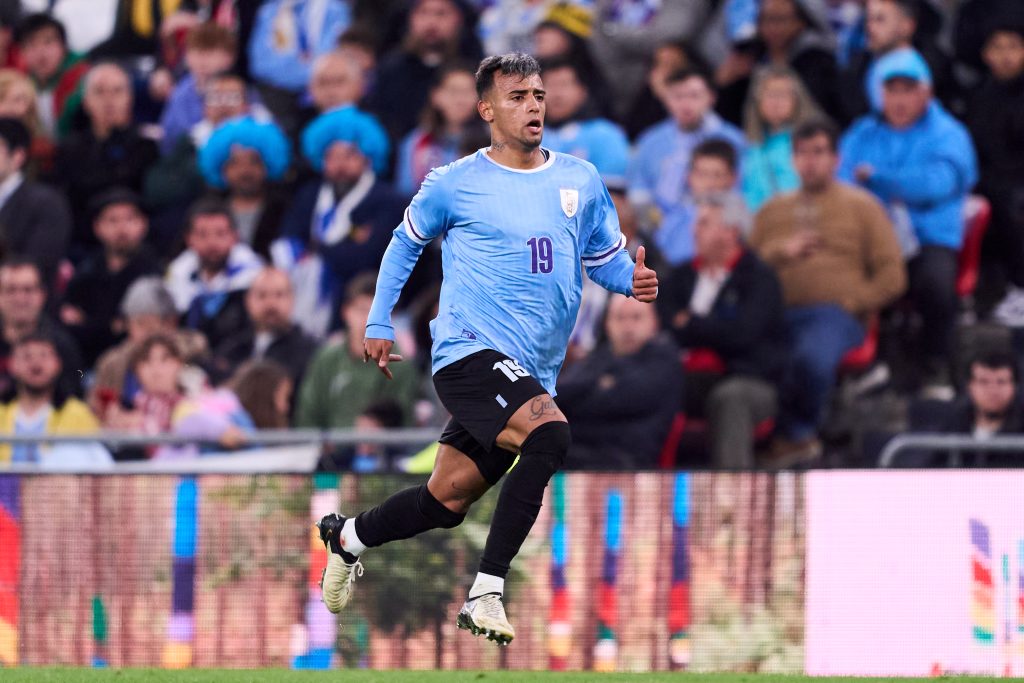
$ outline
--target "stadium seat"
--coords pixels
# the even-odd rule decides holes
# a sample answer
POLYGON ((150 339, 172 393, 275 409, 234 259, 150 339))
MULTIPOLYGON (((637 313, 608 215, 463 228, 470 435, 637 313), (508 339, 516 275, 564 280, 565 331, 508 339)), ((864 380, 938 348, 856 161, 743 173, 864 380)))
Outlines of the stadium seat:
POLYGON ((982 242, 990 222, 991 216, 991 207, 987 199, 978 195, 971 195, 965 204, 965 229, 962 249, 959 254, 956 290, 958 297, 962 299, 972 296, 978 281, 982 242))

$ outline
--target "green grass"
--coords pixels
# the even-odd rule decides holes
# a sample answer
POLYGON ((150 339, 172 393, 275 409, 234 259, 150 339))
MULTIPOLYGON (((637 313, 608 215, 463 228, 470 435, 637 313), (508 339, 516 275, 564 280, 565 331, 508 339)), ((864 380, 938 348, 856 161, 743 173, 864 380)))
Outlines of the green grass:
POLYGON ((384 671, 340 670, 328 672, 310 672, 272 669, 250 670, 231 670, 197 669, 178 671, 146 669, 32 668, 2 669, 0 680, 6 683, 78 683, 138 681, 148 683, 312 683, 341 680, 346 683, 523 683, 563 681, 605 683, 870 683, 886 681, 930 681, 943 680, 965 683, 1012 680, 987 677, 956 677, 944 679, 879 678, 816 678, 795 675, 651 673, 645 674, 600 674, 588 672, 559 673, 518 671, 475 672, 471 671, 384 671))

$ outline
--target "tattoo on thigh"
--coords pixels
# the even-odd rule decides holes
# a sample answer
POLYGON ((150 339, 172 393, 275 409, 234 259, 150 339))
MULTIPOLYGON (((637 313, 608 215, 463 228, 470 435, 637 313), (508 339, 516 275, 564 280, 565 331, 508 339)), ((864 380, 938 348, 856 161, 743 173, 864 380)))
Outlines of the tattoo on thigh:
POLYGON ((545 396, 541 396, 533 399, 530 405, 530 412, 529 421, 537 421, 546 417, 556 415, 557 409, 552 398, 545 396))

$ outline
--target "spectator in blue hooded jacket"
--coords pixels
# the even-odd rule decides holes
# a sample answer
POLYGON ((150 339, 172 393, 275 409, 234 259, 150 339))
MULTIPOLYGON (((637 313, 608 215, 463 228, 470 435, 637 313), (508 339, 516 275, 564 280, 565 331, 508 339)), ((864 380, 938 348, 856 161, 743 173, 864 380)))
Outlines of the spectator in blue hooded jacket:
POLYGON ((967 130, 932 97, 930 70, 918 53, 908 50, 889 53, 878 64, 884 86, 882 112, 858 119, 841 142, 840 178, 858 183, 876 195, 887 208, 899 238, 908 267, 911 299, 922 317, 921 349, 924 365, 926 386, 937 396, 950 393, 948 359, 951 350, 957 306, 955 287, 958 253, 961 247, 964 229, 964 201, 978 178, 975 152, 967 130))

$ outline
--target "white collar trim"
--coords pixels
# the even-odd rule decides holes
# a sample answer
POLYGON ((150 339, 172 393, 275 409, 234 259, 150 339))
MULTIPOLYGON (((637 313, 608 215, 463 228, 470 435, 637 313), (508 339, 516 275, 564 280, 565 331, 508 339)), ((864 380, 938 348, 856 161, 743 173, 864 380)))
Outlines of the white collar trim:
POLYGON ((478 150, 478 154, 497 166, 502 169, 510 172, 526 174, 535 173, 545 170, 551 166, 555 162, 556 153, 546 148, 540 148, 548 153, 548 159, 540 166, 530 169, 518 169, 507 166, 490 157, 488 153, 489 147, 478 150))

